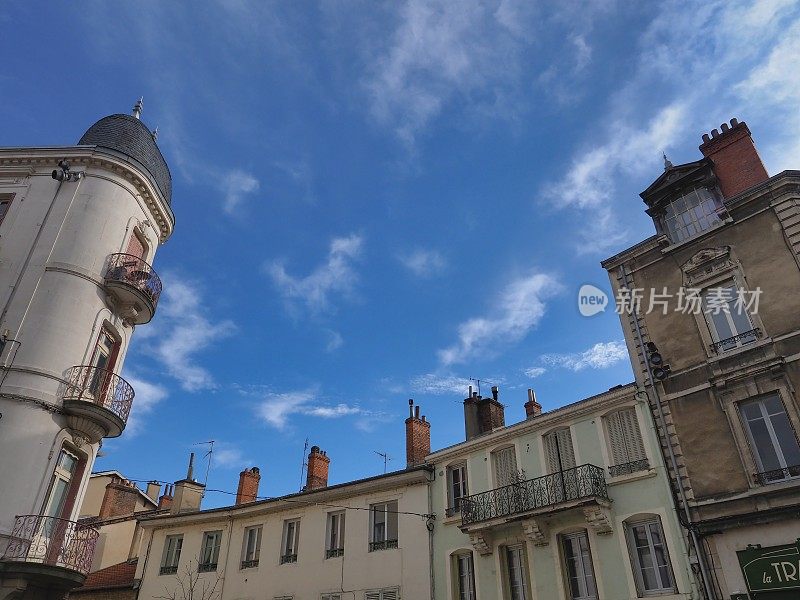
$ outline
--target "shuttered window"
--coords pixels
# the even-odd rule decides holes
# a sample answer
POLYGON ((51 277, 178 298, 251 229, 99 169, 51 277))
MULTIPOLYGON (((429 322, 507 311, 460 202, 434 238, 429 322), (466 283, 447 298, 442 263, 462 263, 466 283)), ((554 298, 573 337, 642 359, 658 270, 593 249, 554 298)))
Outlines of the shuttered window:
POLYGON ((387 588, 379 590, 370 590, 365 592, 364 600, 400 600, 399 588, 396 587, 392 588, 387 588))
POLYGON ((547 457, 548 467, 550 473, 554 473, 575 467, 576 465, 570 430, 569 428, 562 428, 547 434, 544 438, 545 453, 547 457))
POLYGON ((607 427, 612 465, 623 465, 646 459, 646 455, 635 409, 628 408, 613 413, 605 417, 607 427))
POLYGON ((495 473, 496 487, 502 487, 514 483, 517 476, 517 468, 515 450, 513 446, 494 451, 493 458, 495 473))

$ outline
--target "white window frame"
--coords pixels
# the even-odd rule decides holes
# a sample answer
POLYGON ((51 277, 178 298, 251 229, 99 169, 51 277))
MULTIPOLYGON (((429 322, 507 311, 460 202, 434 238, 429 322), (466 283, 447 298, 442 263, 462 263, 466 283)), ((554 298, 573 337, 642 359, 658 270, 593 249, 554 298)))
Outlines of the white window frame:
POLYGON ((672 567, 669 549, 660 517, 656 515, 651 517, 624 523, 626 540, 631 558, 634 576, 639 596, 654 596, 677 593, 674 572, 672 567), (660 566, 656 565, 653 570, 658 587, 650 590, 646 589, 641 561, 634 536, 634 529, 638 527, 644 527, 648 544, 648 550, 654 562, 656 555, 655 545, 652 534, 651 526, 657 527, 661 537, 666 566, 671 581, 668 586, 663 582, 660 566))
POLYGON ((204 531, 200 555, 200 559, 198 563, 198 572, 206 572, 215 571, 217 567, 222 537, 222 530, 216 530, 212 531, 204 531), (208 560, 205 559, 208 553, 208 560))
POLYGON ((780 394, 776 391, 775 393, 739 402, 737 406, 750 447, 754 459, 760 473, 765 473, 770 471, 765 468, 751 429, 750 421, 742 410, 742 405, 755 405, 759 407, 760 414, 766 428, 775 453, 779 463, 779 468, 784 471, 784 477, 774 479, 770 479, 769 483, 777 482, 795 478, 798 475, 792 475, 787 471, 792 467, 798 467, 798 465, 789 465, 784 453, 785 449, 781 444, 773 423, 772 418, 782 414, 786 420, 789 427, 794 436, 795 445, 800 445, 793 425, 780 394), (766 405, 766 399, 775 399, 780 405, 782 413, 770 413, 766 405))
POLYGON ((509 600, 529 600, 527 565, 527 560, 525 547, 523 544, 504 546, 504 578, 509 600), (516 556, 518 558, 517 564, 512 565, 516 556), (514 589, 519 589, 522 594, 516 594, 514 589), (518 579, 513 577, 515 570, 518 574, 518 579))
POLYGON ((559 535, 564 567, 564 573, 570 600, 598 600, 597 587, 588 533, 586 530, 559 535), (567 555, 567 543, 573 544, 572 549, 576 552, 574 560, 578 579, 578 590, 572 589, 572 580, 570 576, 569 565, 570 560, 567 555), (581 548, 581 540, 585 541, 586 549, 581 548))
POLYGON ((243 543, 241 564, 240 568, 242 569, 258 567, 260 559, 260 551, 263 529, 263 525, 253 525, 245 528, 243 538, 243 543))
POLYGON ((741 307, 748 324, 746 329, 740 331, 730 312, 736 310, 737 293, 744 288, 739 283, 737 277, 733 276, 703 288, 701 292, 702 304, 702 311, 716 351, 720 353, 734 350, 753 343, 759 339, 755 330, 759 328, 745 307, 741 307), (723 308, 720 308, 715 315, 707 307, 707 299, 715 296, 717 289, 733 289, 733 295, 723 308), (722 337, 718 329, 713 317, 723 317, 733 335, 722 337), (727 340, 734 340, 724 346, 719 343, 727 340), (749 336, 733 339, 751 332, 749 336))
POLYGON ((469 551, 453 553, 452 567, 454 570, 455 590, 454 600, 477 600, 476 590, 473 553, 469 551))
POLYGON ((381 502, 370 504, 369 536, 369 551, 393 549, 398 547, 399 528, 398 517, 398 500, 389 500, 381 502), (384 526, 382 536, 376 536, 376 516, 380 514, 382 517, 384 526), (394 529, 394 538, 391 537, 392 529, 394 529), (391 526, 393 521, 394 528, 391 526))
POLYGON ((327 519, 325 545, 325 558, 332 558, 344 555, 346 511, 335 511, 327 513, 327 519), (336 544, 334 547, 334 535, 336 544))
POLYGON ((460 512, 461 508, 460 503, 461 499, 470 494, 468 493, 467 462, 460 462, 448 466, 446 471, 447 475, 447 513, 450 515, 460 512), (455 481, 454 476, 456 473, 459 477, 459 481, 455 481))
POLYGON ((43 508, 42 515, 57 518, 63 518, 64 508, 73 486, 73 478, 80 464, 80 459, 76 454, 62 447, 57 458, 54 468, 50 486, 43 508), (72 462, 72 468, 66 468, 63 463, 68 457, 72 462), (58 497, 56 495, 60 489, 61 493, 58 497), (63 483, 63 487, 59 487, 59 483, 63 483))
POLYGON ((281 546, 280 564, 285 564, 296 563, 298 558, 300 523, 300 518, 284 519, 281 546))
POLYGON ((714 190, 703 186, 697 186, 666 204, 662 217, 663 228, 672 244, 681 244, 702 234, 712 229, 724 221, 725 207, 714 190), (682 201, 687 209, 680 212, 675 212, 672 217, 668 216, 667 211, 670 207, 677 208, 677 203, 682 201), (690 200, 696 200, 697 204, 689 208, 688 204, 690 200), (709 196, 705 198, 700 195, 698 191, 708 192, 709 196), (701 208, 702 215, 698 216, 696 209, 701 208), (689 219, 682 219, 682 215, 689 215, 689 219), (690 227, 696 230, 690 234, 690 227))
POLYGON ((164 575, 175 574, 178 570, 183 541, 183 534, 174 534, 165 536, 164 548, 162 555, 162 559, 159 574, 164 575))

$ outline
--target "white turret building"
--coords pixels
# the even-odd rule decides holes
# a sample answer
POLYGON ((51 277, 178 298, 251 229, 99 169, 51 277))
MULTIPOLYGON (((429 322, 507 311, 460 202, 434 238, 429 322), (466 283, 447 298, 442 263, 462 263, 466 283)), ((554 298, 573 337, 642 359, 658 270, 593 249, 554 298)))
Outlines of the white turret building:
POLYGON ((134 390, 120 375, 134 329, 152 319, 161 291, 161 281, 151 266, 157 247, 171 235, 175 221, 171 208, 171 175, 154 136, 140 119, 142 103, 138 101, 132 115, 115 114, 98 120, 74 146, 0 148, 0 461, 0 599, 57 598, 82 583, 91 565, 97 530, 77 523, 78 513, 102 439, 122 434, 134 399, 134 390))

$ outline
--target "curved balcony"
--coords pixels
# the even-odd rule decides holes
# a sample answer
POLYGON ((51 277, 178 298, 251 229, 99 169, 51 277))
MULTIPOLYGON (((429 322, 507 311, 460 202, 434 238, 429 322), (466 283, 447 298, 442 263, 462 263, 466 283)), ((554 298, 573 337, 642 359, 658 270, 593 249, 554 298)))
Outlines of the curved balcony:
POLYGON ((135 394, 131 385, 123 378, 111 371, 92 366, 74 366, 68 370, 59 395, 66 413, 79 421, 70 425, 83 431, 93 442, 103 437, 116 437, 121 434, 127 421, 135 394))
POLYGON ((32 580, 44 587, 67 590, 82 585, 92 565, 95 548, 99 535, 98 530, 88 525, 53 517, 36 515, 16 516, 7 548, 0 561, 1 570, 5 576, 19 576, 32 580))
POLYGON ((128 254, 113 254, 109 256, 104 280, 106 289, 118 311, 126 321, 135 324, 142 324, 147 323, 153 318, 162 289, 162 283, 152 266, 137 256, 128 254))

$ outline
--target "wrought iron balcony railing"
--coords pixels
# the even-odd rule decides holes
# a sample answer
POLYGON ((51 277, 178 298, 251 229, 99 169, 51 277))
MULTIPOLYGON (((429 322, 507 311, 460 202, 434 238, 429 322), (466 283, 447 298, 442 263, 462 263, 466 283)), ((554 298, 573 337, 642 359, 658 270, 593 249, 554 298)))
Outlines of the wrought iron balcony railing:
POLYGON ((89 402, 100 406, 112 412, 125 423, 129 415, 135 393, 131 385, 124 379, 111 371, 92 366, 72 366, 68 371, 66 377, 67 384, 63 387, 61 400, 73 400, 89 402))
POLYGON ((710 346, 713 352, 717 353, 722 352, 740 347, 754 342, 761 337, 761 332, 760 328, 754 328, 731 337, 712 343, 710 346))
POLYGON ((390 540, 378 541, 370 542, 368 550, 371 552, 390 549, 394 549, 398 548, 398 539, 390 540))
POLYGON ((202 573, 207 572, 213 572, 217 570, 217 563, 216 562, 212 563, 198 563, 198 572, 202 573))
POLYGON ((520 482, 462 498, 461 502, 462 526, 499 517, 506 517, 557 505, 567 502, 595 497, 608 499, 606 482, 603 469, 591 464, 584 464, 564 471, 520 482))
POLYGON ((344 556, 344 547, 340 548, 335 548, 327 549, 325 555, 325 559, 344 556))
POLYGON ((160 567, 159 572, 160 575, 165 575, 176 574, 178 569, 178 565, 165 565, 160 567))
POLYGON ((630 474, 642 471, 647 471, 649 468, 649 462, 647 458, 639 460, 608 467, 609 474, 613 477, 630 474))
POLYGON ((796 465, 757 473, 755 473, 754 477, 757 483, 761 485, 766 485, 783 481, 795 478, 800 477, 800 465, 796 465))
POLYGON ((33 563, 57 567, 87 575, 90 570, 99 534, 98 530, 91 526, 58 518, 38 515, 25 515, 15 517, 14 526, 9 538, 9 543, 1 560, 28 563, 33 563))
POLYGON ((259 563, 259 559, 254 559, 250 560, 245 560, 241 562, 241 569, 252 568, 258 567, 259 563))
POLYGON ((297 554, 285 554, 280 557, 280 564, 295 563, 297 562, 297 558, 298 558, 297 554))
POLYGON ((127 284, 142 293, 150 302, 154 311, 162 290, 162 282, 152 266, 138 256, 127 254, 113 254, 109 256, 105 280, 127 284))

